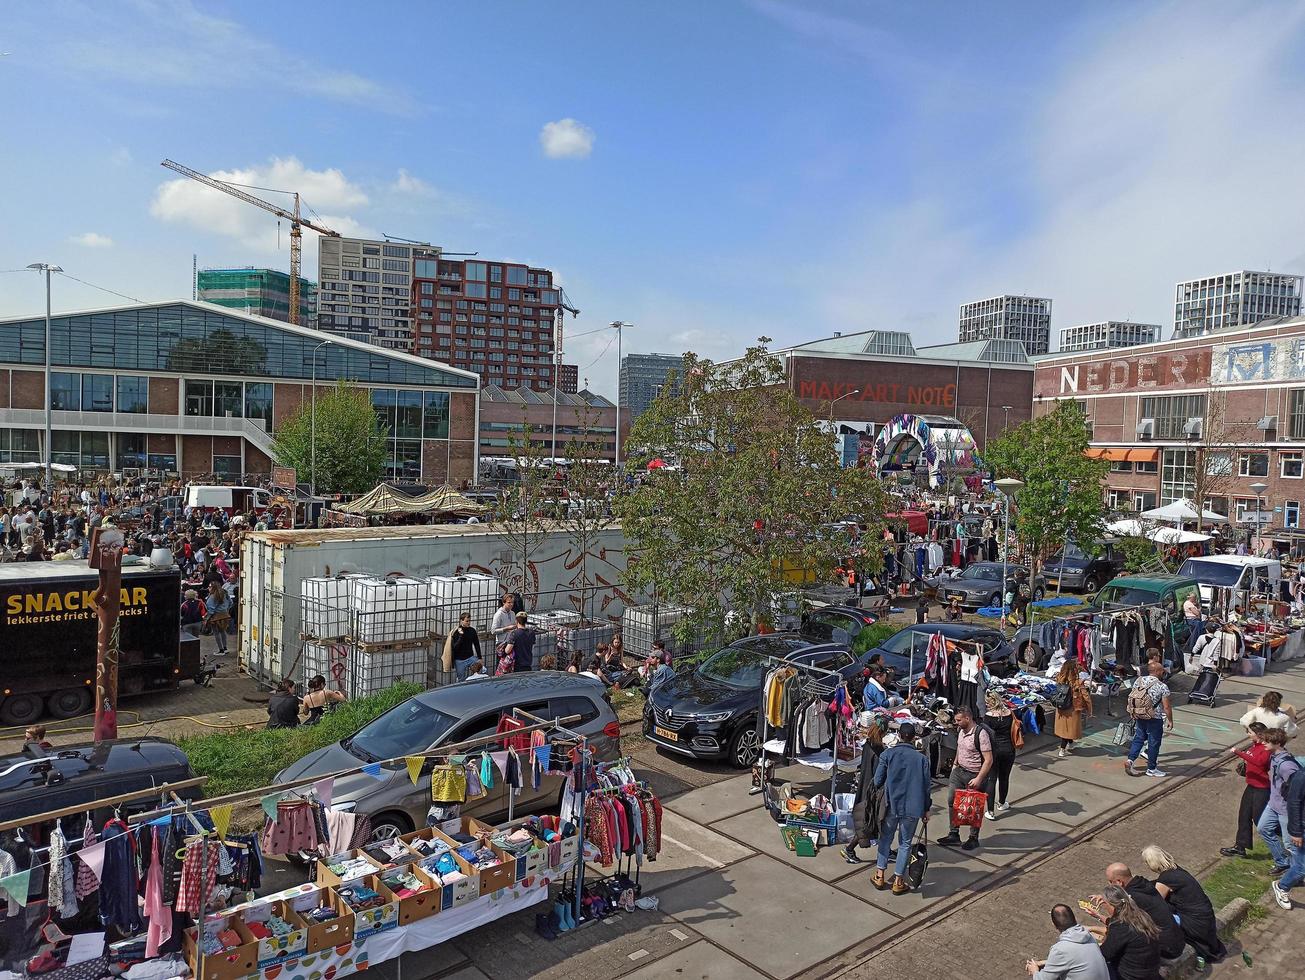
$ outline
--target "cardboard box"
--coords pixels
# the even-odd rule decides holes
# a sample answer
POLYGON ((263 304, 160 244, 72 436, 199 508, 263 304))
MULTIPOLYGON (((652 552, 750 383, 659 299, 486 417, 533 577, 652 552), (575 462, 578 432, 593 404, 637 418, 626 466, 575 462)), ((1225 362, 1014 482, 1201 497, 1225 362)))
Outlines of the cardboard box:
MULTIPOLYGON (((447 910, 473 900, 479 897, 479 873, 468 864, 456 851, 450 848, 450 852, 462 876, 461 880, 445 884, 441 883, 441 910, 447 910)), ((436 854, 424 856, 419 864, 422 871, 427 873, 433 880, 438 880, 438 875, 431 869, 440 855, 436 854)))
POLYGON ((381 877, 390 893, 395 895, 399 908, 399 926, 405 926, 436 913, 442 909, 442 886, 414 864, 384 873, 381 877), (406 897, 395 894, 396 889, 391 887, 390 883, 396 877, 404 874, 411 874, 426 887, 425 891, 406 897))
POLYGON ((220 954, 203 956, 202 972, 196 927, 187 929, 183 938, 183 949, 193 975, 201 980, 239 980, 257 971, 257 953, 258 941, 244 926, 239 913, 228 916, 210 916, 207 921, 209 930, 216 934, 228 929, 234 930, 241 938, 241 944, 220 954))
MULTIPOLYGON (((491 849, 496 853, 500 860, 499 864, 489 868, 480 869, 467 865, 463 872, 478 878, 478 895, 486 895, 512 885, 515 880, 515 858, 490 844, 491 849)), ((436 831, 437 838, 443 838, 455 851, 460 845, 439 831, 436 831)))
POLYGON ((355 881, 349 884, 361 884, 375 891, 382 897, 384 904, 373 908, 355 911, 337 890, 333 892, 336 908, 343 915, 352 916, 354 920, 354 939, 360 940, 374 934, 396 928, 398 924, 398 901, 380 880, 378 875, 371 875, 359 882, 355 881))
POLYGON ((256 905, 246 909, 242 914, 245 926, 252 922, 265 922, 273 916, 277 916, 291 926, 291 931, 281 936, 274 935, 264 939, 257 939, 257 964, 260 969, 287 960, 297 958, 307 952, 307 925, 287 902, 277 901, 264 905, 256 905))
POLYGON ((321 886, 334 887, 363 878, 380 871, 381 867, 369 856, 360 851, 352 850, 319 860, 316 866, 316 883, 321 886), (348 879, 342 879, 328 868, 329 863, 359 856, 371 866, 371 870, 364 873, 360 872, 355 876, 348 879))
POLYGON ((335 919, 319 922, 308 915, 311 910, 321 906, 328 906, 339 911, 336 898, 332 890, 327 888, 313 888, 289 900, 291 905, 306 924, 307 930, 307 941, 306 952, 312 953, 349 944, 354 939, 355 921, 352 914, 340 914, 335 919))

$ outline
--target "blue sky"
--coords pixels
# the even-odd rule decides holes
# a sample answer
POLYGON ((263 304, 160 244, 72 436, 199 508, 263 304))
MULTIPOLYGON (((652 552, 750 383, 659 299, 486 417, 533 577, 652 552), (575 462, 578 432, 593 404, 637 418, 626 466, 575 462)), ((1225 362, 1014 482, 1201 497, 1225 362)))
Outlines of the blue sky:
MULTIPOLYGON (((761 333, 785 342, 874 327, 911 329, 920 343, 954 340, 959 303, 1007 291, 1052 296, 1055 328, 1110 317, 1169 323, 1176 280, 1241 267, 1305 271, 1305 195, 1302 190, 1305 3, 902 3, 733 0, 655 2, 281 3, 124 0, 8 5, 0 28, 0 179, 0 271, 50 259, 78 277, 145 300, 189 295, 191 253, 205 266, 289 264, 274 218, 193 184, 170 187, 163 157, 272 187, 297 187, 329 224, 344 232, 388 233, 554 268, 582 314, 572 333, 627 319, 626 349, 731 355, 761 333), (563 123, 551 156, 541 136, 548 123, 563 123)), ((597 389, 612 390, 616 356, 602 333, 576 338, 566 352, 597 389)), ((35 275, 0 273, 0 316, 34 312, 43 300, 35 275)), ((56 281, 56 308, 84 308, 120 300, 67 280, 56 281)))

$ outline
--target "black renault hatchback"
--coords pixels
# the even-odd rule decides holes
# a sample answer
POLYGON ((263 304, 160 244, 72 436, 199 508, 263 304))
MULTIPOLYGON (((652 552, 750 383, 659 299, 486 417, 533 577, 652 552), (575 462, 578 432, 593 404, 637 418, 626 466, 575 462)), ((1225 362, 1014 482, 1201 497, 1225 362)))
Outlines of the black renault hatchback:
MULTIPOLYGON (((838 672, 847 679, 855 697, 863 685, 859 664, 845 648, 834 644, 815 644, 797 634, 785 633, 748 637, 716 652, 694 669, 682 672, 657 687, 644 706, 643 736, 659 748, 702 759, 723 759, 740 768, 748 768, 759 758, 761 744, 758 719, 762 686, 772 664, 765 659, 769 656, 838 672)), ((836 685, 830 680, 829 694, 836 685)))

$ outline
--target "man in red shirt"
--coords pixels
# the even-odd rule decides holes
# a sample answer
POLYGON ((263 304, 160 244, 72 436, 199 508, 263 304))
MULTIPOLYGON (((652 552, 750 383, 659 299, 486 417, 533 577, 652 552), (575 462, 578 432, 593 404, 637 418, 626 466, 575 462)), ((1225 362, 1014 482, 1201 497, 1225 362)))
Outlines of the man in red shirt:
POLYGON ((1235 747, 1229 750, 1243 761, 1245 768, 1245 786, 1240 802, 1235 843, 1232 847, 1220 848, 1220 854, 1229 857, 1246 857, 1253 844, 1253 831, 1268 801, 1270 793, 1269 765, 1271 750, 1263 741, 1262 736, 1268 729, 1260 722, 1252 722, 1248 727, 1252 737, 1252 743, 1245 752, 1235 747))

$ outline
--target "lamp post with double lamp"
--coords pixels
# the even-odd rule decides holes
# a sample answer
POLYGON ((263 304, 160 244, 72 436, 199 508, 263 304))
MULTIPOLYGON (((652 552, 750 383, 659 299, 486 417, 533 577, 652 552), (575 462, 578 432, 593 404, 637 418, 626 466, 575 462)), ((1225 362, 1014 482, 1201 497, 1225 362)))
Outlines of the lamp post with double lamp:
POLYGON ((1007 618, 1007 608, 1005 599, 1008 576, 1009 551, 1010 509, 1011 497, 1025 486, 1024 482, 1015 478, 1004 478, 995 481, 994 485, 1004 495, 1005 512, 1001 593, 1001 614, 1000 621, 1003 632, 1006 626, 1007 618))
POLYGON ((1268 486, 1262 482, 1256 482, 1248 486, 1256 495, 1255 543, 1254 550, 1255 555, 1259 555, 1262 547, 1261 530, 1263 524, 1262 497, 1268 486))
POLYGON ((325 340, 317 345, 312 351, 311 379, 312 377, 310 417, 310 495, 315 498, 316 494, 316 474, 315 437, 316 403, 317 361, 318 352, 326 346, 335 344, 334 340, 325 340))
POLYGON ((28 265, 27 269, 45 273, 46 301, 44 351, 45 413, 45 440, 44 451, 45 473, 45 485, 53 500, 52 457, 52 401, 51 378, 51 277, 53 273, 63 271, 60 266, 48 263, 33 263, 28 265))

